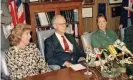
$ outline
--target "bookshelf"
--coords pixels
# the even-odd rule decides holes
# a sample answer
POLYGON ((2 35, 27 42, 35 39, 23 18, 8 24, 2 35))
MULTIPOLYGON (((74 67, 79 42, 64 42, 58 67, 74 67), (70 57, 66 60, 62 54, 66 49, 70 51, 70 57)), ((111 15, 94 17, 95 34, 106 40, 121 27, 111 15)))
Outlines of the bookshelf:
POLYGON ((36 40, 36 29, 37 25, 36 27, 35 17, 35 13, 43 12, 47 12, 54 11, 55 13, 55 15, 61 14, 59 13, 64 10, 68 10, 77 9, 78 11, 78 28, 79 36, 82 35, 83 31, 82 22, 82 0, 76 0, 78 1, 74 0, 76 1, 61 1, 55 2, 57 1, 53 2, 39 2, 31 3, 27 3, 28 8, 29 6, 28 10, 29 8, 29 13, 27 17, 29 17, 29 20, 26 22, 32 26, 32 42, 36 42, 37 38, 36 40))

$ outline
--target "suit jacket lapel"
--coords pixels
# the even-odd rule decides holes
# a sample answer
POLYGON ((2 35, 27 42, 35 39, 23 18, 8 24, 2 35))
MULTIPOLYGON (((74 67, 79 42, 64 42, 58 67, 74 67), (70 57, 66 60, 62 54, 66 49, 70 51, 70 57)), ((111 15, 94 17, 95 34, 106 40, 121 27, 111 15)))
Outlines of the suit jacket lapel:
POLYGON ((69 35, 65 33, 66 38, 68 39, 73 46, 73 52, 75 52, 75 43, 71 36, 69 36, 69 35))
POLYGON ((66 38, 69 40, 72 45, 73 43, 73 41, 69 35, 65 34, 66 38))

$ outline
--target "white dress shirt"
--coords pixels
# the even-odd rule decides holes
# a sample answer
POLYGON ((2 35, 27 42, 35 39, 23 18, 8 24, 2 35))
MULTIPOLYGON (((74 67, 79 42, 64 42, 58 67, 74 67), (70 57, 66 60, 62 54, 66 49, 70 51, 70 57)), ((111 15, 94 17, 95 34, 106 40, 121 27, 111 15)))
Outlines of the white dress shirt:
MULTIPOLYGON (((63 39, 61 36, 63 35, 59 35, 61 34, 55 32, 55 34, 57 37, 63 49, 65 50, 63 39)), ((68 39, 64 36, 64 37, 66 40, 69 46, 69 50, 73 51, 73 46, 68 39)))

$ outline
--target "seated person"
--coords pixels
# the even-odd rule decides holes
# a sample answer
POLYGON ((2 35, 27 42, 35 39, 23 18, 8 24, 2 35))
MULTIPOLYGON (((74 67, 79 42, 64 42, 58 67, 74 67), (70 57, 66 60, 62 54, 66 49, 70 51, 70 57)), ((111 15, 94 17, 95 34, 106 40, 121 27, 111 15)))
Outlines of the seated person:
POLYGON ((107 29, 107 19, 105 15, 101 14, 100 13, 97 17, 97 23, 99 28, 97 32, 93 33, 91 37, 91 46, 95 48, 103 48, 107 49, 109 45, 113 44, 117 39, 117 37, 116 33, 112 30, 107 29))
POLYGON ((65 33, 66 31, 66 21, 64 17, 60 15, 57 15, 53 18, 52 23, 52 24, 55 30, 55 33, 45 40, 44 44, 45 46, 45 53, 46 59, 49 65, 58 65, 62 67, 60 68, 69 67, 73 64, 75 64, 79 62, 80 61, 84 60, 85 54, 82 49, 81 50, 78 44, 77 44, 75 39, 72 35, 65 33))
MULTIPOLYGON (((132 39, 133 35, 133 26, 129 26, 131 27, 127 27, 125 30, 124 38, 124 42, 125 42, 128 49, 133 53, 133 37, 132 39)), ((128 76, 131 77, 129 76, 133 76, 133 64, 130 64, 126 65, 126 67, 127 70, 126 71, 128 76)), ((132 59, 133 59, 133 58, 132 57, 132 59)), ((132 78, 133 80, 133 77, 132 78)))
POLYGON ((12 46, 9 49, 6 55, 7 66, 10 74, 11 79, 13 80, 17 80, 22 79, 28 76, 36 75, 40 73, 44 73, 48 71, 50 69, 47 66, 47 65, 43 58, 40 54, 40 52, 38 48, 37 48, 35 44, 31 43, 29 43, 31 37, 30 33, 31 27, 30 25, 22 24, 17 24, 14 28, 13 30, 12 28, 11 34, 9 36, 9 40, 12 46))
POLYGON ((124 42, 125 42, 128 49, 133 53, 133 25, 131 26, 126 28, 125 31, 124 38, 124 42))
MULTIPOLYGON (((131 11, 131 16, 130 17, 132 26, 129 27, 125 29, 124 40, 124 41, 131 52, 133 53, 133 44, 132 46, 133 42, 133 37, 132 39, 133 32, 132 34, 133 28, 133 3, 132 6, 126 7, 125 5, 124 9, 130 11, 131 11)), ((132 63, 131 65, 127 65, 126 67, 127 71, 127 75, 132 79, 133 79, 133 77, 132 78, 129 76, 133 76, 133 65, 132 63)))

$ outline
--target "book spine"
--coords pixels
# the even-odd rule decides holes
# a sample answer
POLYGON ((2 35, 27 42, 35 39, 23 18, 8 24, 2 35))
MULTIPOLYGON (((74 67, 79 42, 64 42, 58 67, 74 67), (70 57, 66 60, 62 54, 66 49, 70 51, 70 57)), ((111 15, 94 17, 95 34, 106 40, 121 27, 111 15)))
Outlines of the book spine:
POLYGON ((78 20, 78 10, 76 9, 74 9, 74 21, 77 22, 78 20))
POLYGON ((38 13, 35 14, 35 19, 37 26, 41 26, 39 18, 38 13))

